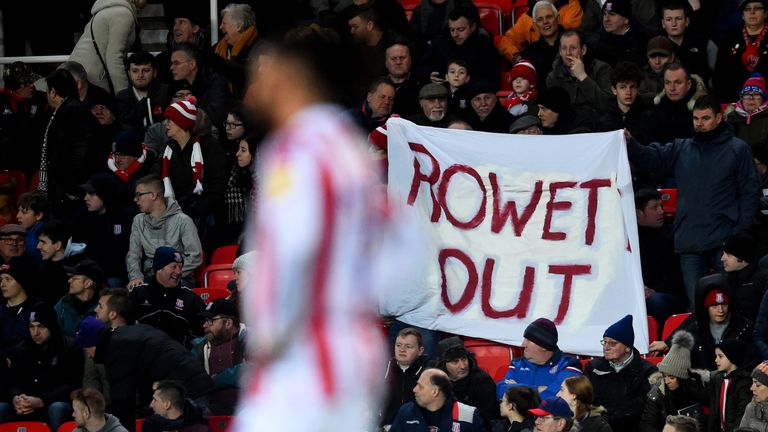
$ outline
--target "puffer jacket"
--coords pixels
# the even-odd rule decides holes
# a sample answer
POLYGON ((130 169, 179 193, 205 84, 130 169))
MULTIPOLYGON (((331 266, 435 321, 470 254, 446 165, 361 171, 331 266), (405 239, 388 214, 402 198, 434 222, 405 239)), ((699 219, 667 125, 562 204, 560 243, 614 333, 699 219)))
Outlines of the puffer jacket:
POLYGON ((612 429, 605 417, 607 413, 606 409, 601 406, 594 407, 588 412, 586 417, 580 420, 575 420, 573 426, 570 431, 573 432, 612 432, 612 429))
POLYGON ((699 405, 697 421, 699 425, 699 430, 704 432, 704 417, 700 405, 705 402, 706 392, 701 380, 693 377, 688 379, 678 379, 679 385, 678 389, 672 392, 666 386, 661 372, 657 372, 648 377, 652 387, 648 393, 642 418, 640 422, 640 432, 661 432, 664 426, 666 417, 670 415, 678 415, 680 410, 689 409, 693 406, 699 405))

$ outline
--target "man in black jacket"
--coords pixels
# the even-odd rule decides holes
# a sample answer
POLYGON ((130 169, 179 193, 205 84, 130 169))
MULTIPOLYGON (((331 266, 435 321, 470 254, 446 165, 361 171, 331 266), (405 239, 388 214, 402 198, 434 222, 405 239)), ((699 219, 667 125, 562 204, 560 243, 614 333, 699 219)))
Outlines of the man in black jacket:
POLYGON ((735 311, 749 320, 755 322, 757 318, 760 303, 768 287, 768 270, 760 267, 758 261, 763 255, 759 244, 750 236, 744 233, 737 233, 727 239, 723 246, 723 254, 721 259, 729 284, 735 311))
POLYGON ((163 119, 162 112, 170 103, 170 98, 168 85, 156 80, 157 73, 154 56, 149 52, 139 51, 132 54, 128 58, 128 75, 131 84, 129 88, 119 91, 116 95, 119 119, 122 125, 142 133, 146 127, 163 119))
POLYGON ((390 425, 401 406, 414 400, 413 389, 421 373, 426 368, 428 357, 424 353, 421 333, 414 328, 408 327, 398 331, 395 344, 395 356, 388 362, 385 380, 388 389, 388 393, 380 421, 380 425, 390 425))

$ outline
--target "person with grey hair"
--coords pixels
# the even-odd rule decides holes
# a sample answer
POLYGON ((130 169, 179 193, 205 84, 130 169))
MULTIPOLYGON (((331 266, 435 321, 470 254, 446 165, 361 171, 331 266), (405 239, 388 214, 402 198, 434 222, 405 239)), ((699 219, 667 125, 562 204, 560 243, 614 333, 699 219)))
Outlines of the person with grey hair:
POLYGON ((699 432, 698 422, 693 418, 683 415, 669 415, 666 419, 664 427, 662 432, 699 432))
POLYGON ((259 40, 259 34, 256 24, 256 17, 250 5, 246 4, 230 3, 221 11, 221 22, 219 29, 222 33, 222 37, 213 48, 214 54, 211 59, 212 68, 226 77, 229 83, 230 89, 237 99, 242 99, 245 88, 245 68, 250 52, 259 40))
POLYGON ((536 41, 529 44, 522 52, 520 56, 530 62, 534 67, 536 71, 538 83, 545 83, 547 76, 552 69, 552 64, 556 56, 558 55, 560 35, 564 30, 562 26, 558 24, 559 20, 559 14, 557 9, 553 3, 548 0, 541 0, 536 3, 532 9, 533 25, 540 36, 536 41))
POLYGON ((68 71, 75 80, 77 88, 77 92, 79 100, 87 109, 92 110, 94 106, 99 105, 108 106, 112 106, 116 104, 114 97, 110 95, 107 91, 90 81, 88 74, 83 64, 71 60, 60 63, 57 69, 63 69, 68 71))
POLYGON ((187 85, 197 99, 197 107, 204 109, 211 119, 212 124, 219 125, 224 123, 228 109, 231 104, 231 92, 227 80, 223 75, 205 67, 201 52, 194 46, 188 43, 183 43, 175 47, 171 55, 170 68, 174 81, 181 82, 174 85, 187 85))

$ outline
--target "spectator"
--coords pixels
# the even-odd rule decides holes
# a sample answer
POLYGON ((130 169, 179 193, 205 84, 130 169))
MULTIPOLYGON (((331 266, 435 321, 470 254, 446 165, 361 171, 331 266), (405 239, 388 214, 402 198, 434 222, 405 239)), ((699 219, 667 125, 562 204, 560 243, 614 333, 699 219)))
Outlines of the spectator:
POLYGON ((705 391, 700 377, 691 373, 691 351, 694 346, 694 336, 683 330, 677 330, 672 339, 672 347, 669 352, 658 365, 659 371, 649 378, 652 386, 645 404, 645 408, 640 423, 640 430, 644 432, 656 431, 661 432, 664 427, 664 422, 668 415, 683 414, 694 418, 703 426, 704 417, 701 405, 704 401, 705 391))
POLYGON ((125 189, 126 185, 121 183, 113 174, 102 172, 91 177, 81 188, 86 192, 84 197, 85 207, 77 213, 72 222, 72 236, 73 242, 85 243, 85 255, 97 262, 103 272, 104 282, 109 286, 118 287, 125 286, 127 270, 125 264, 125 257, 128 252, 131 225, 136 212, 135 208, 128 208, 120 202, 120 198, 127 195, 125 189))
POLYGON ((419 99, 422 112, 407 118, 418 125, 445 128, 457 118, 448 112, 448 91, 443 85, 435 83, 430 83, 422 87, 419 93, 419 99))
POLYGON ((86 248, 86 244, 74 242, 68 229, 62 221, 52 220, 43 225, 38 232, 38 241, 37 246, 41 253, 43 261, 39 268, 39 276, 40 284, 34 294, 51 307, 57 303, 69 290, 69 277, 65 267, 72 267, 85 258, 84 253, 86 248))
POLYGON ((54 307, 60 328, 65 337, 74 338, 83 319, 87 316, 93 315, 98 301, 98 294, 104 285, 104 273, 95 261, 87 259, 77 263, 74 267, 66 269, 69 275, 69 292, 58 301, 54 307))
POLYGON ((404 117, 409 117, 419 111, 419 101, 418 94, 423 85, 411 71, 412 65, 412 57, 410 49, 407 45, 396 43, 387 48, 385 55, 385 66, 387 70, 387 76, 395 87, 396 91, 395 99, 393 105, 392 112, 404 117))
POLYGON ((143 132, 148 126, 162 120, 162 112, 170 104, 169 86, 157 79, 157 70, 154 56, 150 53, 145 51, 139 51, 131 54, 127 60, 128 77, 131 83, 127 88, 117 92, 116 96, 119 119, 123 127, 130 128, 138 132, 143 132))
POLYGON ((240 140, 251 133, 251 126, 241 104, 236 102, 229 108, 225 122, 223 125, 224 135, 221 135, 219 141, 226 155, 226 161, 229 166, 236 161, 236 153, 239 149, 240 140))
POLYGON ((252 48, 258 43, 259 35, 256 24, 256 17, 252 9, 248 4, 230 3, 221 12, 221 22, 218 29, 222 32, 222 37, 213 48, 214 54, 211 58, 211 66, 213 70, 221 74, 228 80, 230 89, 235 98, 239 100, 243 97, 245 89, 246 63, 252 48))
POLYGON ((25 252, 37 262, 42 262, 42 257, 37 247, 38 236, 37 235, 38 230, 46 223, 50 216, 48 202, 44 194, 36 191, 26 192, 20 196, 17 205, 18 209, 17 218, 20 226, 26 231, 25 242, 25 252))
MULTIPOLYGON (((382 22, 382 17, 372 6, 362 4, 358 6, 353 6, 348 9, 350 19, 347 21, 352 40, 358 47, 360 72, 358 79, 361 83, 357 85, 361 91, 378 77, 385 75, 387 71, 382 61, 388 47, 396 43, 403 43, 402 36, 385 27, 382 22)), ((362 95, 362 92, 352 95, 355 100, 362 95)), ((378 0, 373 4, 379 4, 378 0)))
POLYGON ((583 376, 571 376, 564 380, 558 393, 558 397, 566 401, 573 414, 574 426, 577 430, 587 432, 612 432, 611 427, 605 419, 606 411, 603 407, 594 405, 594 393, 592 385, 587 377, 583 376))
MULTIPOLYGON (((91 110, 95 105, 112 106, 115 104, 114 96, 110 94, 108 90, 94 84, 90 81, 86 70, 81 63, 74 61, 65 61, 59 65, 57 69, 63 69, 69 71, 75 80, 77 89, 77 94, 81 103, 87 110, 91 110)), ((89 119, 92 125, 95 125, 97 120, 95 116, 90 116, 89 119)))
POLYGON ((197 101, 193 96, 185 100, 173 103, 164 112, 168 138, 159 168, 165 188, 165 196, 175 198, 185 213, 197 221, 199 227, 206 222, 206 218, 214 213, 216 206, 220 204, 226 187, 226 163, 225 156, 220 146, 211 137, 197 134, 193 130, 198 119, 197 101))
POLYGON ((715 347, 715 362, 717 366, 717 370, 711 373, 709 386, 710 392, 709 405, 710 409, 707 432, 720 432, 734 430, 738 427, 747 405, 753 397, 750 388, 752 382, 749 370, 743 368, 746 352, 746 345, 742 341, 735 339, 724 339, 715 347))
POLYGON ((656 125, 651 132, 648 139, 652 142, 668 143, 677 138, 689 138, 695 135, 691 127, 692 111, 697 101, 703 98, 707 93, 706 86, 699 76, 691 75, 687 66, 677 62, 665 64, 662 74, 664 82, 664 91, 653 98, 654 106, 650 113, 650 124, 656 125))
MULTIPOLYGON (((609 131, 620 129, 628 129, 633 136, 643 137, 647 126, 648 114, 643 103, 638 97, 638 92, 642 78, 642 73, 638 66, 629 62, 618 62, 611 73, 611 91, 615 98, 613 102, 609 104, 606 113, 600 119, 601 131, 609 131)), ((644 138, 637 138, 642 142, 644 138)))
POLYGON ((723 253, 721 261, 728 280, 732 296, 734 312, 752 322, 756 320, 760 303, 768 287, 768 270, 760 268, 758 261, 763 255, 761 248, 752 237, 744 233, 737 233, 727 239, 723 246, 723 253))
POLYGON ((449 97, 448 106, 450 112, 455 113, 461 116, 465 115, 470 106, 469 99, 467 94, 470 78, 469 67, 465 61, 458 59, 449 62, 445 76, 445 84, 450 93, 449 97))
POLYGON ((210 48, 210 42, 204 28, 209 24, 210 15, 207 9, 197 5, 185 4, 184 7, 165 8, 166 17, 170 20, 165 50, 157 54, 155 61, 158 73, 157 80, 170 86, 174 79, 171 69, 171 56, 174 50, 181 44, 188 44, 198 52, 199 60, 204 64, 210 63, 210 58, 213 53, 210 48))
POLYGON ((752 384, 751 389, 753 397, 747 406, 744 415, 741 420, 739 427, 750 427, 764 431, 768 428, 768 359, 756 366, 752 372, 752 384))
POLYGON ((460 59, 466 61, 475 80, 486 81, 497 84, 499 79, 498 66, 498 53, 494 47, 492 38, 485 33, 480 33, 479 20, 479 13, 474 5, 467 4, 456 8, 449 13, 448 25, 450 35, 443 35, 436 38, 422 58, 419 63, 423 75, 431 78, 433 82, 443 83, 443 79, 439 78, 446 70, 449 60, 460 59))
POLYGON ((654 98, 661 93, 662 96, 665 88, 664 75, 665 65, 674 62, 676 58, 674 44, 667 38, 663 36, 655 36, 649 40, 647 47, 647 60, 646 64, 643 68, 644 76, 639 89, 642 98, 646 105, 650 106, 654 106, 654 98))
POLYGON ((83 183, 87 178, 85 172, 86 155, 90 125, 89 115, 79 100, 75 80, 68 71, 58 69, 46 78, 49 104, 53 111, 46 128, 41 153, 38 191, 44 193, 51 204, 54 214, 58 213, 62 216, 69 216, 78 198, 78 185, 83 183))
POLYGON ((534 415, 529 411, 539 406, 541 402, 537 391, 529 387, 519 386, 511 386, 505 392, 500 404, 500 412, 503 420, 495 420, 493 423, 493 432, 530 432, 534 430, 534 415))
POLYGON ((96 349, 94 363, 105 365, 111 393, 111 411, 124 425, 134 425, 136 405, 146 407, 152 399, 152 383, 163 379, 179 380, 186 383, 188 395, 196 401, 205 402, 204 396, 213 389, 213 383, 203 366, 190 351, 162 331, 145 324, 128 325, 132 320, 132 305, 127 289, 111 289, 102 292, 97 309, 97 318, 111 327, 96 349))
POLYGON ((607 420, 613 430, 630 432, 638 430, 638 424, 643 412, 643 405, 650 386, 648 379, 650 375, 656 371, 656 367, 641 357, 640 353, 634 346, 634 331, 632 325, 632 316, 628 315, 617 322, 608 327, 604 333, 601 343, 603 347, 603 356, 591 360, 585 367, 585 374, 591 381, 594 391, 594 403, 607 409, 607 420))
MULTIPOLYGON (((106 332, 105 330, 106 326, 95 315, 88 315, 82 321, 76 334, 75 341, 76 345, 83 350, 85 360, 82 387, 85 389, 93 389, 99 391, 104 397, 107 406, 111 404, 111 394, 107 377, 106 370, 103 364, 98 364, 93 361, 96 351, 96 347, 102 340, 106 332)), ((106 288, 101 291, 105 292, 111 288, 106 288)), ((102 298, 97 294, 97 301, 102 298)))
POLYGON ((108 201, 118 204, 133 205, 135 187, 137 180, 152 172, 157 158, 155 154, 148 149, 147 145, 142 143, 141 136, 132 130, 125 130, 117 135, 112 146, 112 150, 107 161, 107 166, 119 183, 117 190, 110 191, 114 196, 109 197, 108 201))
POLYGON ((387 394, 384 406, 380 419, 380 425, 384 426, 391 425, 400 407, 406 403, 414 401, 414 394, 413 390, 421 373, 426 367, 428 358, 424 353, 421 333, 414 328, 404 328, 398 332, 394 348, 394 357, 389 360, 384 378, 387 389, 387 394))
POLYGON ((470 84, 467 95, 471 105, 471 109, 466 112, 465 119, 473 130, 488 132, 507 133, 514 117, 508 112, 502 106, 496 94, 497 87, 492 83, 485 81, 477 81, 470 84))
POLYGON ((515 65, 510 72, 510 78, 512 81, 512 91, 502 103, 509 113, 516 119, 524 115, 536 115, 538 111, 538 107, 536 103, 538 78, 536 70, 532 64, 526 61, 522 60, 515 65))
POLYGON ((654 189, 646 188, 636 191, 635 196, 636 218, 638 225, 638 234, 642 275, 645 291, 646 307, 649 315, 653 316, 660 323, 664 323, 669 316, 678 313, 684 313, 687 309, 688 300, 683 284, 679 261, 674 253, 673 228, 671 224, 665 221, 661 200, 662 194, 654 189))
POLYGON ((564 400, 558 397, 551 397, 543 400, 538 408, 533 409, 529 409, 529 413, 536 415, 535 426, 535 430, 543 432, 562 432, 571 430, 573 423, 573 414, 568 405, 564 400))
POLYGON ((109 91, 112 96, 129 86, 125 70, 124 60, 127 52, 132 50, 137 37, 137 14, 146 6, 146 0, 126 0, 110 1, 103 0, 95 2, 91 10, 91 18, 86 25, 69 58, 70 61, 76 61, 83 64, 97 85, 109 91))
POLYGON ((0 148, 5 149, 0 159, 0 166, 4 169, 22 170, 29 179, 39 167, 40 145, 43 139, 46 119, 48 112, 48 102, 45 93, 36 89, 34 82, 41 77, 32 71, 28 65, 22 62, 15 62, 4 66, 3 79, 5 87, 0 90, 0 137, 0 148))
POLYGON ((191 280, 193 272, 202 262, 202 252, 199 239, 193 222, 181 209, 174 199, 164 197, 164 188, 163 183, 157 176, 146 176, 137 181, 136 186, 135 201, 139 208, 140 213, 134 218, 131 230, 129 249, 126 258, 126 264, 129 279, 128 288, 131 289, 144 282, 144 277, 152 274, 152 263, 156 249, 161 246, 169 246, 183 253, 185 265, 182 269, 182 276, 191 280), (159 232, 164 233, 161 239, 155 235, 159 232))
POLYGON ((189 85, 192 92, 197 98, 197 105, 205 110, 210 117, 213 124, 222 124, 226 116, 226 111, 231 102, 231 95, 226 78, 219 74, 208 70, 202 60, 200 51, 194 46, 188 43, 183 43, 176 46, 171 55, 170 67, 174 81, 182 81, 189 85))
POLYGON ((559 391, 560 385, 566 377, 582 374, 579 361, 573 357, 562 352, 557 346, 558 336, 557 329, 553 322, 545 318, 538 318, 525 328, 523 344, 524 352, 523 358, 513 360, 504 378, 496 384, 496 394, 499 401, 509 386, 516 385, 523 385, 538 390, 543 400, 552 397, 559 391))
POLYGON ((72 341, 63 335, 56 319, 56 315, 52 307, 44 304, 38 304, 29 311, 28 334, 17 352, 9 356, 9 372, 12 403, 0 403, 0 421, 45 421, 52 430, 58 430, 59 426, 71 417, 71 408, 68 397, 71 391, 79 387, 82 379, 84 361, 81 352, 72 341))
POLYGON ((443 2, 434 2, 431 0, 420 0, 412 12, 410 23, 409 38, 412 42, 413 48, 413 56, 419 58, 426 50, 435 38, 445 33, 448 28, 448 14, 457 7, 469 3, 465 0, 447 0, 443 2))
POLYGON ((179 381, 164 380, 154 383, 153 388, 154 392, 150 406, 155 415, 147 417, 142 425, 142 431, 151 432, 161 432, 171 430, 182 432, 209 432, 208 420, 204 418, 202 410, 185 397, 185 385, 179 381))
POLYGON ((537 116, 529 115, 524 115, 513 122, 510 126, 509 133, 514 134, 539 135, 543 135, 541 120, 537 116))
MULTIPOLYGON (((546 79, 548 75, 552 70, 552 65, 559 52, 560 42, 560 35, 565 31, 562 25, 558 24, 559 16, 557 7, 551 2, 547 0, 540 0, 535 2, 532 11, 533 26, 540 36, 536 41, 529 44, 521 53, 520 57, 530 62, 535 69, 537 76, 537 83, 539 92, 543 91, 546 87, 546 79)), ((523 17, 527 17, 526 13, 523 17)))
POLYGON ((490 424, 492 420, 499 418, 498 400, 494 394, 494 383, 491 377, 483 370, 477 364, 474 354, 468 351, 458 336, 453 336, 440 341, 438 345, 439 354, 437 360, 437 367, 446 372, 450 380, 455 398, 460 402, 477 408, 485 426, 485 430, 490 430, 490 424))
POLYGON ((6 356, 16 350, 18 344, 25 339, 29 333, 28 327, 30 310, 39 300, 30 295, 29 291, 36 287, 36 268, 21 258, 14 258, 0 267, 0 291, 2 295, 2 307, 0 307, 0 326, 3 330, 1 335, 0 356, 6 356))
POLYGON ((610 85, 611 67, 602 61, 587 56, 587 44, 584 36, 574 30, 569 30, 562 34, 560 40, 559 56, 554 60, 552 72, 547 76, 546 83, 547 88, 560 87, 566 90, 569 94, 571 107, 591 122, 597 121, 600 115, 606 111, 610 97, 610 85))
POLYGON ((768 149, 768 112, 768 96, 766 92, 766 85, 765 78, 758 73, 753 73, 745 82, 740 93, 740 100, 733 104, 729 104, 724 113, 727 122, 734 129, 734 135, 748 143, 752 149, 753 154, 757 154, 759 151, 768 149))
MULTIPOLYGON (((744 317, 730 309, 731 299, 727 293, 728 289, 727 276, 720 274, 704 276, 700 279, 696 288, 695 312, 680 324, 679 329, 690 333, 694 336, 693 350, 690 361, 693 367, 711 370, 715 368, 715 361, 714 348, 722 340, 735 338, 747 343, 752 335, 753 323, 744 317)), ((666 351, 670 343, 669 337, 666 341, 655 341, 648 348, 652 351, 666 351)))
POLYGON ((257 138, 253 136, 244 136, 239 141, 239 147, 236 153, 236 160, 230 172, 224 197, 224 213, 217 216, 218 223, 216 228, 219 233, 219 244, 234 244, 243 231, 247 217, 256 202, 257 195, 256 184, 257 179, 255 167, 259 165, 257 159, 257 138))
POLYGON ((768 156, 768 148, 763 149, 758 149, 753 152, 756 168, 760 181, 760 185, 759 189, 761 192, 759 202, 759 211, 756 216, 756 219, 749 232, 760 244, 764 244, 768 243, 768 156))
POLYGON ((134 305, 134 311, 137 322, 151 325, 169 334, 172 338, 186 346, 191 346, 192 336, 198 336, 202 334, 202 320, 199 314, 205 309, 205 305, 201 298, 188 288, 183 285, 181 279, 184 255, 171 247, 163 246, 155 250, 153 258, 153 267, 154 274, 145 284, 136 286, 131 292, 131 299, 134 305))
POLYGON ((0 229, 0 258, 3 264, 7 263, 13 258, 22 258, 20 257, 31 258, 27 255, 25 255, 25 231, 20 225, 14 224, 5 224, 0 229))
POLYGON ((423 371, 414 388, 414 401, 407 403, 401 407, 393 421, 389 432, 425 432, 431 430, 451 430, 455 432, 478 432, 484 430, 481 418, 476 408, 457 401, 451 391, 451 383, 446 373, 442 370, 429 368, 423 371))
POLYGON ((768 59, 765 54, 768 50, 768 39, 764 38, 768 30, 766 23, 768 2, 761 0, 742 0, 738 3, 744 22, 744 26, 726 36, 720 44, 717 61, 714 71, 713 82, 717 94, 723 101, 736 101, 739 93, 739 84, 745 81, 752 73, 757 72, 764 76, 768 73, 768 59))
POLYGON ((666 417, 664 427, 662 432, 698 432, 700 429, 697 420, 686 415, 670 415, 666 417))
POLYGON ((371 132, 378 127, 384 125, 393 111, 393 105, 396 94, 396 90, 393 84, 386 78, 380 78, 373 81, 368 88, 367 96, 363 101, 360 107, 351 109, 348 111, 353 121, 367 134, 371 132))
POLYGON ((98 390, 86 388, 73 391, 70 395, 72 402, 73 416, 76 427, 73 432, 128 432, 126 428, 121 425, 118 419, 114 416, 105 412, 106 403, 104 397, 98 390))
POLYGON ((665 37, 675 44, 675 51, 679 60, 690 68, 691 73, 701 76, 705 82, 709 83, 716 60, 718 49, 716 45, 705 36, 690 28, 690 6, 687 2, 673 1, 662 5, 661 10, 662 14, 661 23, 665 37))
POLYGON ((235 303, 239 309, 242 292, 252 274, 252 269, 254 262, 258 256, 256 251, 251 251, 246 253, 245 253, 236 258, 232 265, 232 269, 234 276, 234 281, 231 281, 228 286, 230 293, 227 299, 235 303))
POLYGON ((615 66, 619 61, 627 61, 639 66, 646 62, 646 46, 650 37, 644 28, 632 15, 632 6, 630 0, 607 0, 602 6, 602 25, 598 31, 591 34, 587 41, 593 56, 611 66, 615 66))
POLYGON ((580 122, 577 118, 577 114, 571 106, 568 92, 561 87, 556 86, 554 87, 549 87, 539 96, 538 101, 539 108, 538 113, 538 117, 541 123, 541 128, 544 135, 560 135, 570 133, 578 127, 580 122))
MULTIPOLYGON (((514 26, 503 35, 499 43, 499 51, 502 56, 515 63, 520 59, 518 56, 527 46, 537 41, 542 35, 541 30, 536 24, 539 20, 532 17, 537 17, 537 10, 535 6, 538 2, 534 0, 529 0, 527 13, 523 14, 515 21, 514 26)), ((553 15, 556 20, 555 28, 559 24, 568 30, 579 28, 582 22, 583 13, 580 2, 576 0, 557 0, 551 3, 556 7, 557 13, 553 15)))
MULTIPOLYGON (((747 144, 734 136, 722 119, 719 103, 709 96, 696 101, 693 110, 694 138, 675 139, 671 144, 656 143, 644 146, 631 139, 628 146, 630 162, 645 170, 675 176, 679 197, 675 218, 675 252, 679 255, 686 291, 691 305, 693 305, 695 286, 698 279, 706 273, 710 265, 719 270, 722 266, 720 259, 722 243, 730 234, 748 229, 756 215, 758 203, 758 180, 751 152, 747 144), (704 175, 709 178, 709 187, 701 188, 700 180, 704 175), (701 148, 708 148, 707 152, 701 154, 701 148)), ((684 78, 684 72, 679 69, 673 69, 668 65, 664 80, 684 78)), ((662 123, 651 113, 651 124, 660 127, 662 123)))

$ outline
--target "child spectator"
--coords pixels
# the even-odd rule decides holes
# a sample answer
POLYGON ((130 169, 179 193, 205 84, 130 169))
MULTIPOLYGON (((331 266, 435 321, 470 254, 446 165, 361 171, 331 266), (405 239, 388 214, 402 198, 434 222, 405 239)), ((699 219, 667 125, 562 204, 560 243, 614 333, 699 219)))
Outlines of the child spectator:
POLYGON ((37 233, 40 228, 47 220, 49 216, 49 207, 45 194, 35 191, 25 193, 20 196, 17 205, 18 209, 17 218, 19 223, 26 232, 25 245, 26 253, 38 263, 42 262, 41 254, 37 247, 38 240, 37 233))
POLYGON ((718 344, 715 349, 715 362, 717 366, 717 371, 711 373, 710 382, 710 411, 707 432, 716 432, 731 431, 738 427, 747 405, 753 397, 750 388, 752 381, 749 370, 741 369, 745 359, 746 345, 738 339, 725 339, 718 344))
POLYGON ((535 103, 537 95, 537 75, 535 67, 528 61, 522 60, 515 65, 510 72, 510 76, 513 92, 509 94, 503 102, 504 107, 515 117, 519 117, 526 114, 537 115, 538 107, 535 103))
POLYGON ((467 95, 467 84, 470 80, 469 66, 464 60, 459 59, 451 61, 448 65, 445 80, 447 84, 450 92, 449 103, 449 111, 457 115, 465 110, 469 108, 469 101, 467 95))

